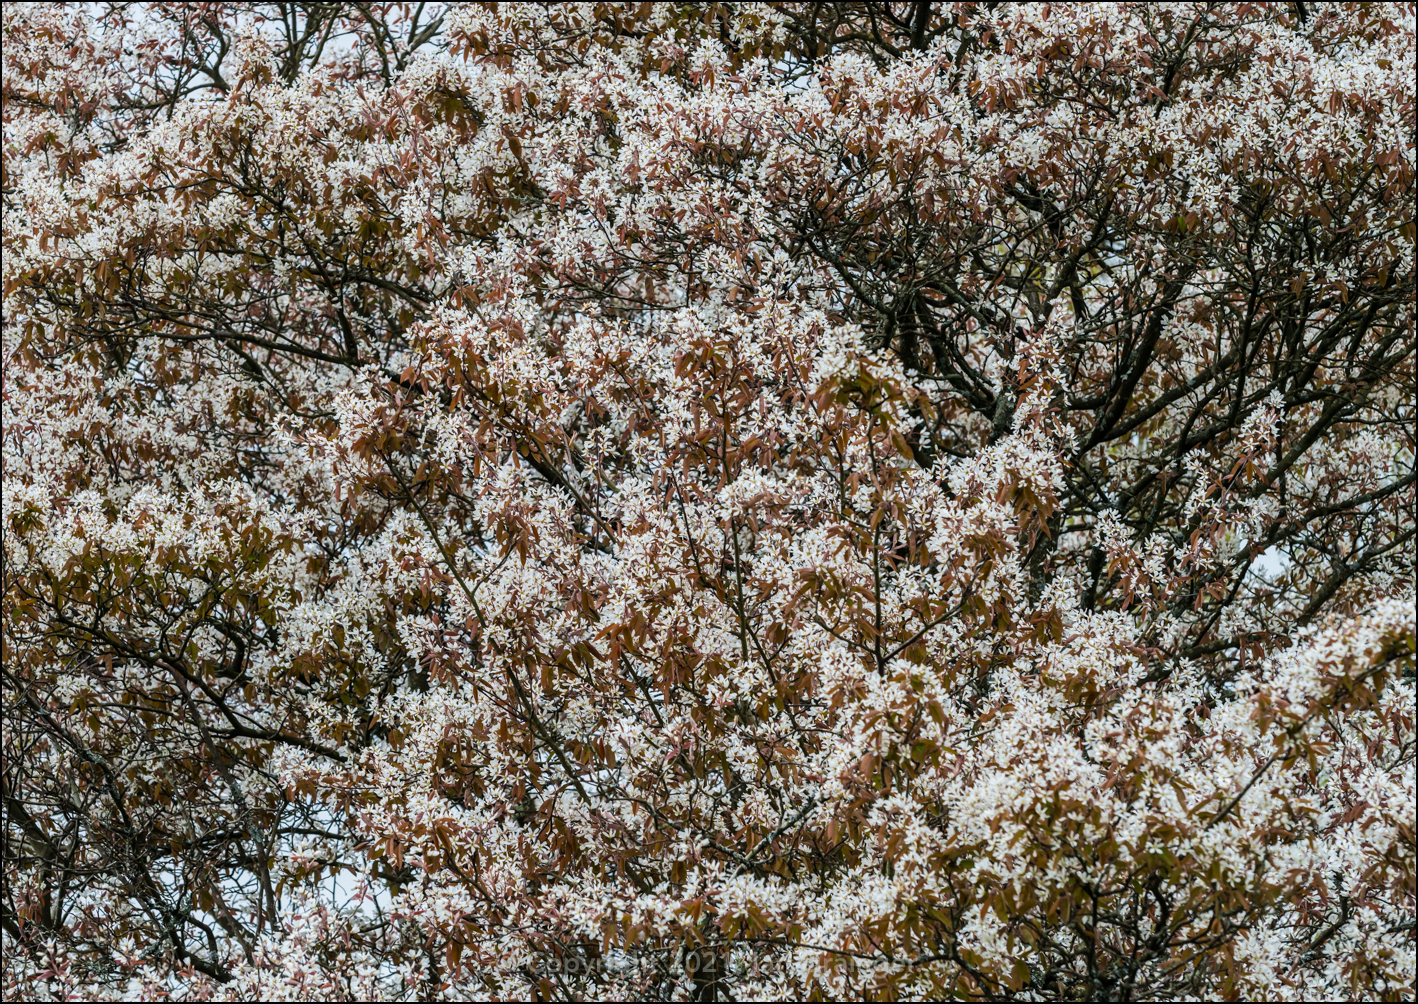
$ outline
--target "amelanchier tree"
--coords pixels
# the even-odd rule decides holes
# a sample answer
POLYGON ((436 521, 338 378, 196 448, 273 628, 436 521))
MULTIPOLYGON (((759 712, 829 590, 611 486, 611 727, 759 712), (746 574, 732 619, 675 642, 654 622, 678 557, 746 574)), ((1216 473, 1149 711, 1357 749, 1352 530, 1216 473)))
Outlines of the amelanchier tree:
POLYGON ((418 1000, 522 999, 1411 1000, 1414 992, 1415 8, 1413 3, 914 3, 112 3, 11 5, 4 18, 3 978, 5 999, 418 1000))

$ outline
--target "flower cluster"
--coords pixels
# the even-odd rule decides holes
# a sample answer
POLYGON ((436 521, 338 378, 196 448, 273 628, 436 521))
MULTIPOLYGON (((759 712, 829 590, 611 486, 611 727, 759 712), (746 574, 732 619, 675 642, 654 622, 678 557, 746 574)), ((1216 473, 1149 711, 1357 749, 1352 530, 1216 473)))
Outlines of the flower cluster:
POLYGON ((1405 1000, 1414 994, 1414 6, 1410 4, 117 3, 32 5, 4 17, 3 986, 15 999, 368 1000, 570 999, 1405 1000))

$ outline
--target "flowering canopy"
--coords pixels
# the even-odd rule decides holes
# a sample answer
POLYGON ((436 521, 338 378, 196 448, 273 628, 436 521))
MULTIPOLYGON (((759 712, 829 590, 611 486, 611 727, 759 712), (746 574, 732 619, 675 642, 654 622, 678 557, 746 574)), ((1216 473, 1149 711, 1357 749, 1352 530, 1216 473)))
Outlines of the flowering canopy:
POLYGON ((297 1000, 559 999, 1402 1000, 1414 989, 1414 4, 914 3, 198 3, 13 5, 4 22, 4 984, 7 998, 297 1000))

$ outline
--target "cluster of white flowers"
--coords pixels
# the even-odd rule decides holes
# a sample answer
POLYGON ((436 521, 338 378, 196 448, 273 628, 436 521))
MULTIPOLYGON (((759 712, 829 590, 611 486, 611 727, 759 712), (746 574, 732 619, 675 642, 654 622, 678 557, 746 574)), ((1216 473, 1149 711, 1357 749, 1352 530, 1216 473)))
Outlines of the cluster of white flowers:
POLYGON ((1411 999, 1414 983, 1413 367, 1413 5, 993 4, 262 5, 42 6, 5 19, 4 385, 5 709, 5 993, 73 999, 347 1000, 832 998, 837 999, 1411 999), (1283 548, 1279 573, 1247 571, 1283 548))

